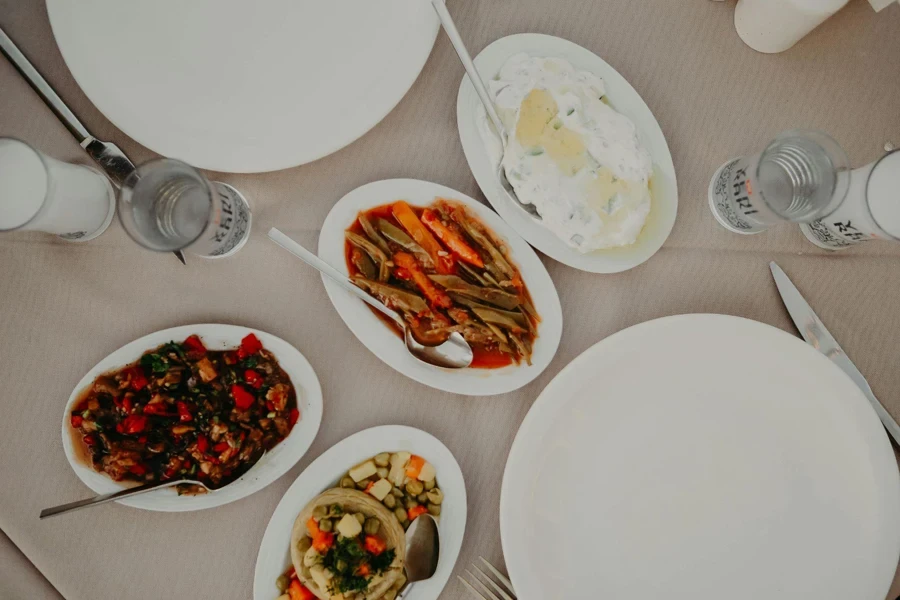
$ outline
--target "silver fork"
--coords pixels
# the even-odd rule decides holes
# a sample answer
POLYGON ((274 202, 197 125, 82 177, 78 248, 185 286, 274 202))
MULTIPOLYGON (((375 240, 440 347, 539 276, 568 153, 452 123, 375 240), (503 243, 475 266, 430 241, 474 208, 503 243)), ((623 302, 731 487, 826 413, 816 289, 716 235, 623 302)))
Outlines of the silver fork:
POLYGON ((469 590, 474 596, 483 600, 517 600, 517 599, 510 580, 494 567, 483 557, 478 557, 481 561, 488 569, 503 585, 506 589, 497 583, 474 562, 471 567, 480 575, 480 578, 467 570, 465 572, 473 582, 471 583, 459 575, 458 578, 469 590), (479 586, 487 595, 482 594, 473 584, 479 586), (485 585, 482 580, 486 581, 490 586, 485 585))

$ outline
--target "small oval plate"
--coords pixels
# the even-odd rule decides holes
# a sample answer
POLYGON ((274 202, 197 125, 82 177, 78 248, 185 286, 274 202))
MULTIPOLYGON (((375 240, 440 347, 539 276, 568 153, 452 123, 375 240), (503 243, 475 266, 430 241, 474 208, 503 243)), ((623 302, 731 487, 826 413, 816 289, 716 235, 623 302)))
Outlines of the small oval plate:
POLYGON ((520 271, 541 319, 531 365, 513 365, 496 369, 446 369, 424 364, 409 354, 402 339, 383 322, 362 302, 323 276, 325 288, 338 313, 350 329, 365 346, 381 360, 404 375, 433 388, 466 395, 492 395, 510 392, 528 384, 547 367, 557 351, 562 331, 562 313, 555 285, 537 255, 508 225, 486 206, 455 190, 430 182, 408 179, 396 179, 374 182, 355 189, 335 204, 324 222, 319 240, 318 256, 343 274, 348 274, 345 257, 345 231, 356 219, 359 212, 402 199, 415 206, 429 206, 439 197, 460 202, 475 214, 509 248, 511 260, 520 271))
POLYGON ((541 224, 512 203, 498 181, 495 167, 486 149, 479 130, 479 122, 483 117, 482 106, 467 76, 462 79, 457 100, 457 123, 465 156, 479 186, 494 208, 513 229, 533 246, 554 259, 576 269, 599 273, 613 273, 628 270, 648 260, 665 242, 675 222, 678 198, 675 168, 663 133, 652 112, 635 89, 611 66, 592 52, 568 40, 548 35, 525 33, 502 38, 490 44, 473 60, 484 80, 492 80, 509 57, 523 52, 531 56, 552 57, 568 60, 578 69, 592 72, 604 80, 611 105, 635 124, 640 140, 649 151, 653 160, 654 173, 651 180, 652 208, 646 224, 637 241, 631 245, 583 254, 571 248, 541 224))
POLYGON ((246 497, 262 489, 283 475, 303 457, 315 438, 321 422, 323 407, 322 391, 317 376, 308 361, 297 349, 278 337, 251 328, 222 324, 198 324, 171 328, 147 335, 120 348, 102 360, 87 373, 74 389, 66 405, 62 425, 62 441, 65 454, 72 468, 81 481, 99 495, 128 488, 93 469, 77 457, 69 421, 70 410, 82 393, 98 376, 136 361, 143 353, 170 341, 181 341, 193 334, 198 335, 206 347, 212 350, 222 350, 239 347, 242 337, 254 332, 265 348, 273 353, 295 387, 300 418, 287 437, 266 454, 243 476, 213 493, 179 496, 172 487, 117 501, 121 504, 142 509, 166 512, 179 512, 199 510, 223 505, 246 497))
POLYGON ((285 493, 272 515, 261 543, 254 575, 254 600, 273 600, 280 595, 275 584, 277 578, 291 566, 290 543, 293 524, 298 514, 309 501, 325 490, 336 485, 349 468, 381 452, 394 451, 407 451, 423 457, 435 466, 438 483, 445 496, 439 521, 440 555, 437 570, 432 578, 415 584, 406 596, 406 600, 436 600, 450 577, 458 556, 465 532, 467 513, 465 482, 460 468, 453 455, 442 442, 426 432, 406 426, 388 425, 364 430, 346 438, 329 449, 307 467, 285 493))

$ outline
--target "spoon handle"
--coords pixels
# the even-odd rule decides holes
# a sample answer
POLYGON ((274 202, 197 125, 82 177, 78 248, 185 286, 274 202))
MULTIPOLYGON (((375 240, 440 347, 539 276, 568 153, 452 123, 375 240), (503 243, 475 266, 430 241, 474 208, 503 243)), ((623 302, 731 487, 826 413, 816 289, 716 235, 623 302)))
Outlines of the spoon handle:
POLYGON ((143 485, 97 496, 45 509, 41 511, 39 518, 43 519, 88 507, 94 506, 129 497, 141 494, 157 489, 179 484, 186 482, 183 480, 168 480, 148 483, 143 485))
POLYGON ((268 233, 268 237, 274 242, 332 280, 345 290, 356 296, 403 327, 405 327, 405 323, 398 314, 381 303, 356 286, 345 276, 317 256, 276 228, 271 228, 268 233))
POLYGON ((505 129, 498 115, 488 92, 482 80, 443 0, 430 0, 442 24, 443 28, 463 65, 468 76, 491 121, 500 137, 505 139, 505 129))

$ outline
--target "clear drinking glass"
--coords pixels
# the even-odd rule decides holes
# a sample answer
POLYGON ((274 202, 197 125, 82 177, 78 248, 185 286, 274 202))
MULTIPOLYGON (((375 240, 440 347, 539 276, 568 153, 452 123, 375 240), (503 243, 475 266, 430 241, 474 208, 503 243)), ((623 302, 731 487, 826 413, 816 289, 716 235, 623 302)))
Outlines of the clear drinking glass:
POLYGON ((45 155, 22 141, 11 138, 0 138, 0 233, 21 230, 41 231, 55 234, 69 241, 87 241, 95 238, 104 232, 112 220, 115 210, 115 193, 108 179, 100 172, 90 167, 66 163, 45 155))
POLYGON ((139 244, 154 251, 165 252, 183 250, 202 257, 219 258, 235 254, 249 238, 251 219, 250 207, 245 198, 233 187, 223 183, 210 181, 196 169, 185 163, 174 159, 158 159, 141 165, 124 182, 118 197, 118 211, 120 220, 127 233, 139 244))
POLYGON ((714 216, 722 226, 731 231, 744 234, 758 233, 777 223, 786 221, 800 223, 815 221, 835 210, 843 200, 849 187, 849 158, 837 142, 822 132, 802 130, 791 130, 778 135, 760 154, 731 160, 717 170, 709 185, 709 203, 714 216))

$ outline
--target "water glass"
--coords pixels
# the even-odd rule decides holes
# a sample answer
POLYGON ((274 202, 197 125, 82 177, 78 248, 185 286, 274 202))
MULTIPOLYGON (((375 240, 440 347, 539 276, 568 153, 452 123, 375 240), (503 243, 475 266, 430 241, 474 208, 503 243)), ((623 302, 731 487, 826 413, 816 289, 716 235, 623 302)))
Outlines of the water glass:
POLYGON ((174 159, 158 159, 141 165, 124 182, 119 194, 118 203, 120 220, 127 233, 139 244, 154 251, 165 252, 183 250, 205 258, 220 258, 230 256, 237 252, 250 236, 251 214, 247 200, 232 186, 219 182, 210 181, 196 169, 185 163, 174 159))
POLYGON ((760 154, 733 159, 718 169, 712 179, 708 191, 710 207, 717 221, 728 230, 744 234, 758 233, 777 223, 786 221, 800 223, 811 222, 834 211, 843 200, 849 187, 849 159, 841 147, 829 136, 821 132, 801 130, 792 130, 779 134, 760 154))
POLYGON ((87 241, 95 238, 104 232, 112 220, 115 210, 115 192, 108 179, 100 172, 90 167, 66 163, 47 156, 24 142, 13 138, 0 138, 0 233, 12 231, 41 231, 54 234, 71 241, 87 241))

